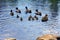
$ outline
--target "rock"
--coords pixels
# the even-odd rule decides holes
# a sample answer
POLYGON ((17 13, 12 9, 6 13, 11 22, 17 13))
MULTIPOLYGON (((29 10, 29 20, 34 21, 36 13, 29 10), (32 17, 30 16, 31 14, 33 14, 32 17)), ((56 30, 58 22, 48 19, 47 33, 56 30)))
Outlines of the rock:
POLYGON ((55 37, 58 39, 56 40, 60 40, 60 37, 55 37))
POLYGON ((6 38, 8 39, 4 39, 7 40, 17 40, 14 38, 6 38))
POLYGON ((37 38, 36 40, 57 40, 55 35, 49 34, 45 35, 42 36, 37 38))

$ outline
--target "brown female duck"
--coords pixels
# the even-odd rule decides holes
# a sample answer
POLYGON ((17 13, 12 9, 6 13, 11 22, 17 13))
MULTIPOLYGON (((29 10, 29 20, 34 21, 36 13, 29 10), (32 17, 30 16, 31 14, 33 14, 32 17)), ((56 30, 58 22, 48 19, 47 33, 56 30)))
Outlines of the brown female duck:
POLYGON ((42 22, 48 21, 48 15, 47 14, 42 18, 42 22))

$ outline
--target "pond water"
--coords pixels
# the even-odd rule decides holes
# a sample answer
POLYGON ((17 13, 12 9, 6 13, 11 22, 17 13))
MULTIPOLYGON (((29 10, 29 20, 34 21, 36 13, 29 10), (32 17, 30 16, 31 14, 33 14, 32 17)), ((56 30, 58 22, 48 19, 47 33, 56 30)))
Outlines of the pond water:
POLYGON ((60 1, 58 0, 52 1, 54 0, 8 0, 10 1, 6 0, 0 0, 0 40, 4 40, 6 38, 16 38, 18 40, 37 40, 35 39, 39 36, 41 36, 45 34, 55 34, 59 36, 60 36, 60 1), (28 21, 28 19, 27 19, 29 16, 30 15, 34 16, 36 14, 34 14, 36 9, 38 9, 42 14, 42 16, 38 16, 39 18, 39 20, 35 21, 37 20, 32 21, 28 21), (41 19, 45 14, 48 14, 48 19, 50 19, 46 22, 42 22, 41 19), (32 10, 32 13, 30 14, 25 14, 25 6, 29 7, 28 8, 32 10), (15 12, 15 8, 17 7, 23 12, 20 14, 15 12), (16 15, 20 15, 18 16, 23 17, 23 21, 21 22, 19 18, 16 18, 16 15), (10 10, 12 9, 14 13, 14 16, 11 16, 10 14, 10 10))

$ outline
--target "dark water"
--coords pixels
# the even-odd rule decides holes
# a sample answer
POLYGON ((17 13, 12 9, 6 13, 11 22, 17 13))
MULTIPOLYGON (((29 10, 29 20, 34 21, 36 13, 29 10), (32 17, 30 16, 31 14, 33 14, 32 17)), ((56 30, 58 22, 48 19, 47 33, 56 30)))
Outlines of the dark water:
POLYGON ((18 40, 36 40, 37 37, 42 35, 45 34, 55 34, 59 36, 60 36, 60 1, 58 0, 0 0, 0 40, 4 40, 6 38, 16 38, 18 40), (38 16, 39 18, 39 20, 37 21, 28 21, 27 19, 29 15, 35 16, 33 15, 35 15, 34 12, 35 14, 35 9, 40 9, 38 10, 42 12, 42 16, 38 16), (24 20, 21 22, 19 18, 18 19, 16 18, 17 12, 16 14, 15 9, 17 6, 20 10, 21 8, 22 13, 21 14, 17 14, 21 17, 22 16, 24 20), (48 14, 48 16, 49 20, 46 22, 41 22, 41 18, 46 14, 48 14), (32 10, 32 14, 27 14, 26 16, 25 11, 25 6, 29 6, 27 7, 32 10), (10 13, 9 15, 11 8, 15 14, 14 16, 10 16, 10 13))

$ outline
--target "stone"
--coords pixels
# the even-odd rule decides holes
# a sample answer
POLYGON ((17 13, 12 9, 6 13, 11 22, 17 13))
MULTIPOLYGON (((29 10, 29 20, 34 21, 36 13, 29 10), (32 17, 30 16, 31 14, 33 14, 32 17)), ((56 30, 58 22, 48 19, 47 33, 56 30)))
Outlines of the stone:
POLYGON ((14 38, 7 38, 4 40, 17 40, 14 38))
POLYGON ((55 35, 49 34, 45 35, 42 36, 37 38, 36 40, 57 40, 55 35))

